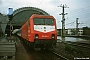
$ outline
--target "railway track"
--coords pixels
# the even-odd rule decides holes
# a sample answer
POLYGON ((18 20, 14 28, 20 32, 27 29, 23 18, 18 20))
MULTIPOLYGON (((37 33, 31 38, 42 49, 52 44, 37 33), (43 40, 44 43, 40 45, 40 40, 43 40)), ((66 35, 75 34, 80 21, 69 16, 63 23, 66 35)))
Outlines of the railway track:
POLYGON ((53 51, 44 49, 42 50, 36 51, 35 49, 27 47, 28 46, 23 44, 24 48, 25 49, 30 60, 70 60, 61 55, 53 51))
POLYGON ((64 44, 67 44, 80 47, 90 49, 90 43, 86 43, 76 42, 72 42, 68 41, 70 42, 64 42, 64 44))
POLYGON ((63 56, 59 54, 54 51, 44 49, 42 50, 37 51, 34 49, 30 47, 23 42, 22 43, 22 44, 24 48, 24 49, 26 52, 28 56, 28 59, 33 60, 70 60, 68 59, 63 56))
POLYGON ((57 48, 56 46, 55 52, 56 52, 62 55, 71 60, 72 60, 76 57, 85 57, 83 58, 88 57, 90 58, 90 49, 88 48, 89 46, 90 48, 89 43, 85 43, 77 42, 58 42, 57 44, 57 48), (83 48, 83 46, 84 46, 84 47, 83 48))
POLYGON ((55 52, 52 52, 55 54, 65 60, 69 60, 69 59, 55 52))
MULTIPOLYGON (((37 51, 35 49, 28 47, 27 45, 22 42, 24 49, 26 52, 27 53, 28 57, 29 60, 69 60, 67 56, 65 58, 63 54, 61 55, 61 52, 59 52, 58 47, 56 49, 55 51, 45 50, 44 49, 43 50, 37 51), (58 52, 57 52, 58 51, 58 52), (63 56, 62 55, 63 55, 63 56), (67 57, 67 58, 66 58, 67 57)), ((86 44, 89 45, 86 43, 83 44, 83 43, 76 43, 76 42, 64 42, 65 44, 69 44, 71 45, 74 44, 75 47, 77 47, 77 45, 79 45, 82 44, 81 46, 84 45, 85 46, 86 44), (84 44, 85 44, 85 45, 84 44)), ((85 50, 86 52, 87 50, 85 50)), ((85 47, 84 47, 86 49, 85 47)), ((79 47, 80 47, 80 46, 79 47)), ((71 57, 70 58, 71 58, 71 57)))

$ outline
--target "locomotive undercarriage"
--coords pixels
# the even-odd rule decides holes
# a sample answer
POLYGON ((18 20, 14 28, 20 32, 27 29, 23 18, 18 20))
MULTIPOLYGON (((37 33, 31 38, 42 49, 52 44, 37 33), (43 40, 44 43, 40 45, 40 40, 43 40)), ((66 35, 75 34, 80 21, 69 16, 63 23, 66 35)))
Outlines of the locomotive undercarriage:
POLYGON ((36 48, 52 48, 56 46, 56 40, 41 40, 35 39, 34 46, 36 48))
POLYGON ((50 49, 51 50, 56 47, 56 40, 49 40, 51 41, 47 40, 48 41, 44 40, 35 40, 35 42, 30 42, 26 40, 24 40, 26 44, 30 47, 36 49, 34 50, 40 49, 38 50, 45 49, 50 49))

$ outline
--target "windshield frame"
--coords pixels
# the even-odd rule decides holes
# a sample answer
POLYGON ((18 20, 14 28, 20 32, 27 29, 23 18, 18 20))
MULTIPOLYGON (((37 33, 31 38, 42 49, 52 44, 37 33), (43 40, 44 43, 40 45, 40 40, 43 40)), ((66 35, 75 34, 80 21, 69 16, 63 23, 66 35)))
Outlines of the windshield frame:
POLYGON ((54 25, 54 19, 52 18, 34 18, 33 21, 34 21, 34 25, 54 25), (36 22, 35 23, 35 21, 36 21, 36 22))

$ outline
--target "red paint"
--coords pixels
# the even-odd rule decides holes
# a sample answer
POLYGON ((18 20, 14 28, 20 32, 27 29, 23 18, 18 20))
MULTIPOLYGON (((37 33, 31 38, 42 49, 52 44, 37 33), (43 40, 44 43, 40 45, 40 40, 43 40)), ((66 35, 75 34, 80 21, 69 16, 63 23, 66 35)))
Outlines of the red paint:
POLYGON ((52 38, 52 34, 56 35, 55 36, 55 40, 57 40, 57 32, 56 21, 54 17, 53 16, 49 16, 39 15, 33 14, 35 15, 32 15, 29 19, 30 26, 28 26, 28 21, 26 21, 26 22, 21 28, 21 36, 25 39, 31 42, 34 42, 35 37, 35 33, 36 35, 37 33, 39 38, 37 39, 42 40, 51 40, 52 38), (36 18, 50 18, 54 19, 54 21, 55 31, 52 31, 45 33, 45 30, 44 32, 36 31, 34 29, 34 20, 33 19, 36 18))

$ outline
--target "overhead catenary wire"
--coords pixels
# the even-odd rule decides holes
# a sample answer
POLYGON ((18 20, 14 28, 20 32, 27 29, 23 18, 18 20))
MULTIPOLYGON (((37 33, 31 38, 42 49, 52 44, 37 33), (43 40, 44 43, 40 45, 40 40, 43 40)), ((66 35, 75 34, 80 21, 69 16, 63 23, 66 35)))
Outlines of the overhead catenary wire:
POLYGON ((74 11, 72 11, 66 16, 76 18, 78 16, 82 16, 80 15, 85 16, 85 14, 89 14, 90 12, 89 13, 90 9, 90 8, 86 8, 89 7, 90 7, 90 6, 86 6, 88 7, 82 8, 81 9, 74 11))
POLYGON ((40 1, 40 3, 38 4, 38 0, 36 4, 38 8, 42 4, 43 0, 40 1), (38 4, 38 5, 37 4, 38 4))
POLYGON ((72 15, 73 17, 79 15, 81 16, 82 15, 89 14, 90 8, 88 8, 84 7, 86 8, 81 8, 81 9, 76 11, 70 12, 69 16, 71 17, 72 15))
POLYGON ((74 23, 76 22, 74 21, 66 24, 67 25, 74 23))
MULTIPOLYGON (((87 7, 83 8, 77 11, 73 11, 75 12, 69 14, 68 17, 71 18, 71 17, 75 19, 77 17, 79 17, 82 21, 82 19, 85 20, 89 20, 90 18, 88 16, 90 12, 90 8, 85 8, 87 7), (83 16, 83 17, 82 18, 82 16, 83 16), (88 18, 85 18, 86 17, 88 18)), ((90 7, 90 6, 89 5, 89 7, 90 7)), ((81 24, 80 25, 81 27, 81 24)), ((86 25, 86 24, 85 23, 85 25, 86 25)))

